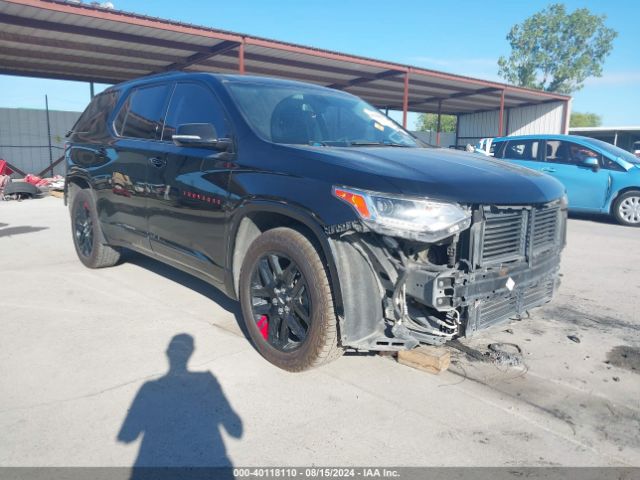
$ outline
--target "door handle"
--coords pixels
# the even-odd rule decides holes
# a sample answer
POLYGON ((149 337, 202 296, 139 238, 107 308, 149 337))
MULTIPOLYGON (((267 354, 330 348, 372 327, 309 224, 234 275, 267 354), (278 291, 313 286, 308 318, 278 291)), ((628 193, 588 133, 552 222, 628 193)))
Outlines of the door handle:
POLYGON ((546 167, 547 168, 542 168, 541 171, 550 173, 554 173, 556 170, 554 168, 550 168, 546 167))
POLYGON ((166 165, 166 161, 164 159, 157 157, 153 157, 149 158, 149 162, 155 167, 158 168, 162 168, 166 165))

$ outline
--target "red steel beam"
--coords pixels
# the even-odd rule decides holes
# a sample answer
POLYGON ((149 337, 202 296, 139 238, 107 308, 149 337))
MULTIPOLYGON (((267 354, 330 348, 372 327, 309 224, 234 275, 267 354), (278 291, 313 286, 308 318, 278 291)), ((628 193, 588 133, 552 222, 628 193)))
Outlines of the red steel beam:
POLYGON ((0 70, 3 74, 12 75, 28 76, 40 78, 50 78, 66 80, 72 80, 113 84, 139 76, 134 73, 128 74, 121 71, 116 72, 108 70, 82 69, 82 72, 74 72, 67 66, 52 64, 43 64, 41 63, 35 64, 5 60, 0 61, 0 70))
MULTIPOLYGON (((332 65, 325 65, 303 60, 286 58, 274 57, 264 54, 247 51, 245 51, 245 60, 267 63, 286 66, 303 69, 316 70, 348 76, 365 76, 362 71, 357 69, 355 65, 354 68, 339 67, 332 65)), ((234 53, 225 53, 221 56, 234 57, 234 53)), ((374 73, 370 75, 373 77, 374 73)))
POLYGON ((501 93, 500 100, 499 118, 498 127, 498 137, 503 136, 503 124, 504 116, 505 94, 505 89, 503 89, 501 93))
POLYGON ((243 75, 245 74, 245 43, 244 38, 243 40, 240 44, 238 52, 238 69, 240 74, 243 75))
MULTIPOLYGON (((250 70, 252 74, 258 74, 283 78, 294 79, 313 83, 317 81, 323 85, 330 81, 329 77, 317 78, 319 77, 310 78, 309 74, 298 72, 284 72, 281 70, 259 66, 247 66, 245 61, 245 70, 250 70)), ((211 60, 201 63, 193 68, 207 69, 215 71, 215 69, 226 69, 237 72, 239 71, 238 59, 229 59, 229 61, 215 60, 211 60)))
POLYGON ((339 82, 328 85, 328 88, 342 89, 362 85, 362 84, 386 78, 393 76, 400 75, 402 72, 394 70, 387 70, 371 76, 362 76, 343 82, 339 82))
POLYGON ((182 57, 175 55, 171 55, 146 51, 139 49, 135 49, 120 47, 115 47, 91 43, 45 38, 21 34, 5 32, 0 32, 0 41, 9 42, 18 44, 56 48, 69 51, 98 53, 116 56, 137 58, 164 63, 178 62, 182 57))
POLYGON ((424 103, 428 103, 434 101, 440 101, 446 99, 457 99, 474 96, 475 95, 487 95, 494 92, 498 91, 499 89, 492 87, 476 90, 471 91, 459 92, 443 96, 435 96, 416 101, 411 103, 411 105, 418 105, 424 103))
POLYGON ((106 30, 82 26, 65 24, 57 22, 36 19, 9 15, 5 14, 0 14, 0 24, 5 24, 61 33, 80 35, 89 37, 100 38, 138 44, 148 45, 180 50, 206 52, 209 47, 180 41, 176 41, 106 30))
POLYGON ((437 120, 436 145, 440 147, 440 138, 441 122, 442 104, 442 100, 439 100, 438 103, 437 120))
POLYGON ((409 70, 407 66, 389 63, 360 57, 356 57, 335 52, 325 51, 307 47, 250 37, 246 37, 246 41, 247 45, 252 45, 284 51, 292 53, 298 53, 336 61, 373 67, 387 70, 391 69, 398 70, 401 72, 405 72, 409 70))
MULTIPOLYGON (((218 39, 221 40, 231 40, 239 42, 242 40, 242 36, 228 32, 219 31, 204 27, 192 26, 150 17, 143 16, 121 11, 98 8, 89 4, 81 4, 66 2, 53 2, 38 0, 4 0, 5 2, 52 11, 105 20, 145 27, 162 29, 162 30, 185 34, 218 39)), ((65 25, 69 27, 72 25, 65 25)))
POLYGON ((403 127, 407 129, 407 118, 409 98, 409 71, 406 71, 404 77, 403 103, 403 127))
POLYGON ((126 61, 111 59, 107 59, 87 56, 47 51, 13 48, 3 51, 3 55, 10 57, 15 57, 16 62, 24 59, 43 60, 56 63, 60 62, 71 63, 77 63, 81 66, 86 65, 101 67, 107 67, 111 69, 139 72, 138 75, 148 74, 158 67, 153 65, 130 61, 126 61))
POLYGON ((220 54, 234 49, 240 45, 238 42, 228 41, 223 41, 212 47, 206 52, 198 52, 185 59, 175 62, 163 68, 164 71, 181 70, 189 66, 194 65, 220 54))

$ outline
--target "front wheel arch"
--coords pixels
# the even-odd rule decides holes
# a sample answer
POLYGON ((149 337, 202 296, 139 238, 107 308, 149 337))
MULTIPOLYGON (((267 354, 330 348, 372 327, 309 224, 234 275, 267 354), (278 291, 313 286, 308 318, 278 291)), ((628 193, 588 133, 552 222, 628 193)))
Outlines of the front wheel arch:
POLYGON ((636 186, 626 187, 621 189, 613 194, 611 197, 609 205, 609 214, 614 215, 616 203, 621 196, 631 191, 640 191, 640 185, 636 186))
POLYGON ((307 237, 316 247, 328 270, 329 279, 334 297, 334 305, 337 314, 341 316, 343 307, 341 286, 335 262, 328 238, 318 220, 311 214, 299 208, 268 202, 257 202, 244 205, 238 209, 230 223, 227 259, 228 270, 230 274, 227 279, 227 290, 232 293, 233 298, 238 299, 238 287, 240 268, 245 255, 250 245, 259 235, 268 230, 283 226, 295 229, 307 237))
POLYGON ((640 223, 636 221, 632 222, 628 222, 624 217, 623 219, 619 209, 621 204, 625 199, 627 197, 640 197, 640 188, 636 187, 631 187, 622 190, 617 194, 611 205, 610 213, 617 222, 622 225, 636 227, 640 227, 640 223))

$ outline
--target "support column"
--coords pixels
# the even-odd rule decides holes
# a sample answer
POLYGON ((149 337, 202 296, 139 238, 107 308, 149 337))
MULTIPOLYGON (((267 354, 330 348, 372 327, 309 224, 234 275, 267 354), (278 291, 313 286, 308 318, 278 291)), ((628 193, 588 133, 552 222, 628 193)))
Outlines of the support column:
POLYGON ((459 130, 458 132, 459 126, 459 115, 456 115, 455 128, 455 147, 457 150, 458 146, 459 136, 459 130))
POLYGON ((562 124, 563 134, 569 134, 570 115, 571 103, 571 99, 568 100, 564 102, 564 103, 562 115, 562 124))
POLYGON ((408 108, 409 86, 409 70, 405 74, 404 80, 403 103, 403 127, 407 129, 407 118, 408 108))
POLYGON ((616 146, 617 146, 618 138, 618 133, 616 130, 614 133, 614 141, 613 145, 616 146))
POLYGON ((440 147, 440 141, 441 121, 441 112, 442 100, 439 100, 438 103, 437 119, 436 130, 436 145, 440 147))
POLYGON ((90 82, 90 96, 92 99, 95 95, 94 86, 94 82, 90 82))
POLYGON ((52 144, 51 131, 50 120, 48 100, 48 95, 45 94, 45 100, 46 118, 47 136, 48 140, 49 158, 49 169, 46 169, 51 171, 50 176, 53 176, 53 161, 52 144))
POLYGON ((500 102, 499 118, 498 127, 498 135, 496 136, 500 137, 503 136, 504 111, 505 91, 507 89, 502 89, 501 93, 500 102))
POLYGON ((243 37, 242 41, 239 46, 238 57, 238 63, 239 73, 243 75, 244 73, 245 75, 245 64, 244 60, 245 60, 244 56, 245 52, 245 41, 243 37))

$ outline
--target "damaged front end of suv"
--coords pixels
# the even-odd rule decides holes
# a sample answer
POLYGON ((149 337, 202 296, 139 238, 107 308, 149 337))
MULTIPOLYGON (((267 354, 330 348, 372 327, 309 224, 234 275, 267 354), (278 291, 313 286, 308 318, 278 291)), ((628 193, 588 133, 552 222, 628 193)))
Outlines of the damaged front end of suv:
POLYGON ((462 205, 421 198, 390 195, 340 186, 333 187, 334 196, 352 207, 360 221, 326 228, 341 283, 344 310, 339 315, 342 346, 362 350, 400 350, 413 348, 420 343, 438 345, 457 337, 471 335, 477 331, 521 315, 530 309, 550 302, 558 285, 560 253, 565 244, 567 208, 566 197, 548 203, 529 205, 462 205))

